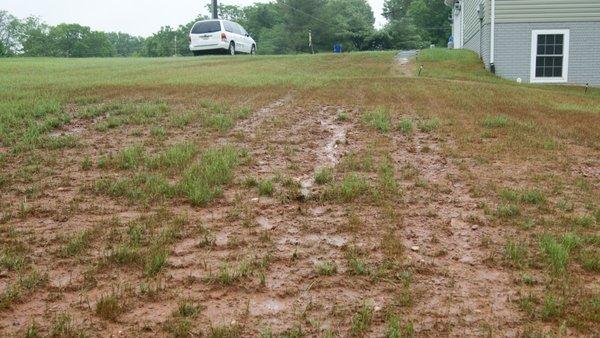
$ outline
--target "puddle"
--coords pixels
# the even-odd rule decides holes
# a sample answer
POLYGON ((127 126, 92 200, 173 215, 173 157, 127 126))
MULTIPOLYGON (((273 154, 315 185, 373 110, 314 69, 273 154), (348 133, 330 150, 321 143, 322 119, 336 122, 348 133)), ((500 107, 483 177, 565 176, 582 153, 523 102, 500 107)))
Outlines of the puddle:
POLYGON ((272 298, 263 299, 255 300, 251 302, 250 313, 252 316, 271 315, 276 314, 286 309, 286 305, 282 302, 272 298))
POLYGON ((310 196, 311 190, 315 183, 314 174, 318 169, 325 167, 333 167, 338 164, 342 155, 341 146, 347 144, 347 132, 351 125, 346 123, 340 124, 336 122, 337 113, 343 112, 339 108, 336 113, 327 119, 320 121, 321 128, 322 132, 330 134, 328 137, 321 141, 321 145, 317 151, 317 167, 316 165, 311 176, 306 176, 300 179, 300 194, 307 200, 310 196))
POLYGON ((325 238, 326 243, 333 246, 338 247, 338 248, 344 246, 347 242, 347 241, 344 237, 337 235, 327 235, 325 238))
POLYGON ((332 134, 326 141, 322 149, 318 155, 318 163, 322 166, 334 166, 338 163, 341 156, 340 145, 348 143, 346 136, 349 125, 345 124, 336 124, 334 121, 335 117, 325 121, 320 121, 323 128, 332 134))
POLYGON ((49 133, 50 138, 51 137, 70 136, 81 134, 85 129, 84 127, 80 126, 74 126, 72 127, 71 127, 66 130, 56 130, 49 133))
POLYGON ((263 216, 256 218, 256 221, 261 228, 261 229, 268 230, 275 228, 275 225, 271 224, 269 220, 265 217, 261 217, 263 216))

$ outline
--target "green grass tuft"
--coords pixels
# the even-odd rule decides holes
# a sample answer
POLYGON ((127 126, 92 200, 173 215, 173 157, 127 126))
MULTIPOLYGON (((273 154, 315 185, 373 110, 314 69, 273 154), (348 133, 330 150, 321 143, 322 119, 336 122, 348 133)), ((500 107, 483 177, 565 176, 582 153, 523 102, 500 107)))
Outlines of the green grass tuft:
POLYGON ((500 128, 504 127, 508 125, 510 120, 507 117, 498 115, 499 116, 488 116, 484 119, 483 126, 487 128, 493 129, 494 128, 500 128))
POLYGON ((333 170, 330 168, 320 168, 315 174, 315 181, 317 184, 322 185, 329 183, 334 180, 333 179, 333 170))
POLYGON ((386 133, 390 131, 391 127, 391 114, 387 109, 383 108, 378 108, 371 111, 366 112, 363 116, 363 122, 368 126, 376 129, 381 132, 386 133))
POLYGON ((398 123, 397 128, 400 132, 404 134, 408 134, 412 133, 414 128, 412 120, 407 118, 404 118, 398 123))

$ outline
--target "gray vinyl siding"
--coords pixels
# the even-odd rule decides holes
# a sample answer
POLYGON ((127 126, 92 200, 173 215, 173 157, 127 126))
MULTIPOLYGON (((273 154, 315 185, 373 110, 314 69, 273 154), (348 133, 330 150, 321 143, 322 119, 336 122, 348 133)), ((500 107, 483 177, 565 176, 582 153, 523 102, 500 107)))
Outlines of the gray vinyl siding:
POLYGON ((600 21, 600 0, 496 0, 496 23, 535 22, 549 22, 600 21))
POLYGON ((485 13, 484 24, 490 23, 491 11, 491 0, 472 0, 470 1, 463 1, 462 3, 464 14, 464 42, 471 40, 475 34, 477 34, 479 30, 480 23, 477 11, 479 4, 484 3, 485 13))
MULTIPOLYGON (((480 57, 482 57, 484 63, 486 68, 489 68, 490 50, 490 36, 491 30, 489 24, 484 24, 481 30, 482 37, 481 38, 482 45, 481 46, 481 53, 480 57)), ((479 26, 474 36, 463 44, 463 48, 472 50, 479 54, 480 52, 480 41, 479 26)))
POLYGON ((525 82, 530 82, 531 52, 532 30, 545 29, 570 29, 569 56, 568 83, 577 84, 588 84, 600 87, 600 21, 598 22, 571 22, 549 23, 504 23, 496 24, 495 47, 495 59, 496 73, 500 76, 514 80, 520 78, 525 82))

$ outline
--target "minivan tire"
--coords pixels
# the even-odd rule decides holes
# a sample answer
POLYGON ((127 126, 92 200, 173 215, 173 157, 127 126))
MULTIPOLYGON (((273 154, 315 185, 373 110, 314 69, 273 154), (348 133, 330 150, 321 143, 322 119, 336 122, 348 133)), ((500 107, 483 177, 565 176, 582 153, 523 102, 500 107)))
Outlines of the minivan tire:
POLYGON ((252 55, 256 55, 256 46, 254 45, 253 44, 251 50, 250 54, 252 55))
POLYGON ((234 56, 236 52, 235 47, 235 43, 233 42, 231 42, 229 46, 229 47, 228 51, 230 55, 234 56))
POLYGON ((203 54, 202 51, 193 51, 193 55, 196 56, 201 56, 203 54))

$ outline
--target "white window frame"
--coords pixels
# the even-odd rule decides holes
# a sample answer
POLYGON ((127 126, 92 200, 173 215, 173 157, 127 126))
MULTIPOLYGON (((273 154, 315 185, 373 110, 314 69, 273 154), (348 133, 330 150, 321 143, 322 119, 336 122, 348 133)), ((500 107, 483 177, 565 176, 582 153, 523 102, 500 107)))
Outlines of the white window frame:
POLYGON ((530 82, 533 83, 566 83, 568 80, 569 52, 570 29, 552 29, 550 30, 532 30, 531 49, 530 82), (539 35, 545 35, 548 34, 563 34, 563 58, 562 77, 536 77, 537 40, 539 35))

